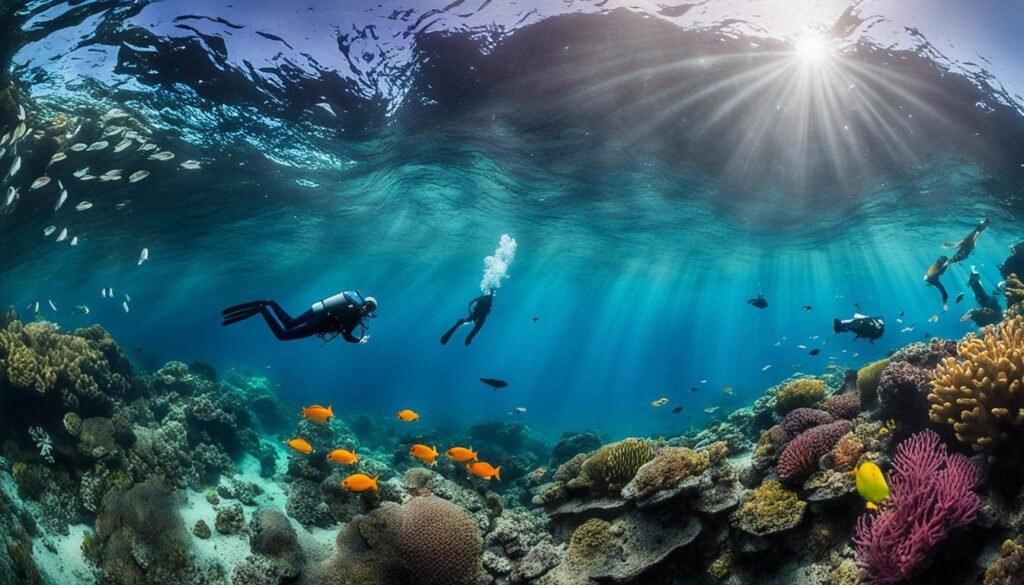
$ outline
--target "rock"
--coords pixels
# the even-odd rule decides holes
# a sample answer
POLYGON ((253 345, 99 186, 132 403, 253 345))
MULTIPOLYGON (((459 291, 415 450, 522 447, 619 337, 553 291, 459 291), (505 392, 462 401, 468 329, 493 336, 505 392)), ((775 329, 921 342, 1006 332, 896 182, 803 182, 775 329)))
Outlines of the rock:
POLYGON ((532 547, 521 560, 517 562, 510 576, 511 582, 530 582, 542 576, 560 563, 565 553, 566 545, 554 545, 549 539, 545 539, 532 547))
POLYGON ((212 535, 211 529, 208 525, 204 520, 200 519, 195 525, 193 529, 193 534, 197 537, 201 539, 209 539, 212 535))
POLYGON ((215 522, 215 528, 220 534, 231 535, 241 533, 245 526, 245 522, 243 509, 241 504, 235 504, 222 508, 218 510, 215 522))
POLYGON ((82 420, 79 437, 78 451, 84 456, 100 459, 114 454, 117 450, 114 438, 115 429, 112 421, 107 418, 98 417, 82 420))
POLYGON ((597 499, 577 500, 572 500, 561 505, 549 511, 549 515, 554 518, 565 516, 579 515, 596 511, 600 511, 609 514, 622 510, 628 505, 627 501, 617 498, 595 498, 597 499))
POLYGON ((279 570, 278 575, 290 579, 297 577, 302 565, 302 552, 299 545, 296 532, 285 515, 274 509, 262 509, 254 513, 250 526, 250 545, 253 553, 260 554, 272 560, 279 570))

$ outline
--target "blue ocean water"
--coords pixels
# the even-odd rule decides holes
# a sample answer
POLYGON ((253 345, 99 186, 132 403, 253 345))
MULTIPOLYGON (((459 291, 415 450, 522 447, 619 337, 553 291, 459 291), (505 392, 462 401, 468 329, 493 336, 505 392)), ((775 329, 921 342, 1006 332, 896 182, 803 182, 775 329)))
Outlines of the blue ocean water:
POLYGON ((783 15, 770 19, 742 2, 698 9, 528 3, 516 7, 322 4, 294 8, 275 3, 33 2, 5 7, 4 80, 38 120, 59 114, 97 121, 112 107, 126 111, 177 157, 166 163, 86 151, 61 164, 70 201, 54 212, 55 186, 31 192, 28 182, 47 171, 49 152, 25 153, 17 208, 1 217, 0 302, 59 323, 65 330, 100 322, 144 371, 173 358, 260 373, 293 402, 333 404, 336 412, 386 415, 411 407, 431 429, 518 418, 552 440, 565 431, 591 429, 612 437, 677 434, 749 404, 767 388, 797 372, 822 373, 828 365, 856 368, 916 339, 960 337, 974 327, 959 317, 976 303, 965 282, 973 264, 990 291, 1002 279, 996 267, 1020 238, 1021 100, 1013 88, 1020 74, 1011 39, 989 51, 990 72, 971 62, 970 31, 947 31, 925 16, 896 13, 879 25, 869 9, 833 11, 835 40, 824 65, 804 62, 799 27, 783 15), (366 345, 276 340, 256 318, 224 329, 218 320, 221 308, 254 299, 275 299, 294 314, 339 291, 355 289, 381 302, 366 345), (484 261, 507 233, 519 246, 485 327, 471 346, 437 340, 478 293, 484 261), (936 291, 921 280, 927 267, 985 216, 993 219, 973 255, 944 276, 951 296, 968 293, 944 313, 936 291), (886 335, 874 343, 832 333, 832 319, 851 317, 858 307, 886 319, 886 335), (70 172, 85 167, 151 171, 141 182, 77 182, 70 172), (935 41, 912 35, 882 44, 879 33, 910 22, 936 33, 935 41), (75 248, 42 235, 49 224, 78 236, 75 248), (509 387, 493 391, 480 377, 507 379, 509 387), (763 311, 746 303, 760 292, 770 303, 763 311), (180 161, 199 160, 199 171, 181 170, 180 161), (80 199, 95 203, 88 212, 73 211, 80 199), (69 314, 74 304, 91 307, 86 316, 69 314), (938 52, 939 37, 955 46, 938 52), (151 260, 136 265, 142 247, 151 260))

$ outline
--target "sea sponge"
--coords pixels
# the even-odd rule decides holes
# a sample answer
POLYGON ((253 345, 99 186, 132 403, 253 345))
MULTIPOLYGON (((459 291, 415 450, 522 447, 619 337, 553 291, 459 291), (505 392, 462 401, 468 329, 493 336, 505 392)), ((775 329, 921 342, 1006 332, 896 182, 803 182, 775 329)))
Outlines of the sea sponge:
POLYGON ((857 464, 864 451, 864 444, 852 433, 848 433, 839 439, 834 448, 832 454, 832 461, 836 470, 845 471, 851 471, 857 464))
POLYGON ((869 404, 875 399, 878 385, 881 375, 890 362, 888 358, 870 363, 858 370, 857 375, 856 383, 860 396, 861 405, 869 404))
POLYGON ((850 421, 843 420, 815 427, 804 432, 788 444, 780 456, 777 468, 778 475, 781 480, 792 483, 801 483, 812 473, 817 470, 820 458, 832 450, 841 437, 853 429, 853 425, 850 421))
POLYGON ((779 415, 784 415, 797 408, 812 406, 824 397, 826 388, 824 383, 820 380, 810 378, 795 380, 782 388, 776 396, 776 410, 779 415))
POLYGON ((1002 545, 1000 557, 986 570, 983 585, 1020 585, 1024 570, 1024 545, 1019 545, 1011 540, 1006 540, 1002 545))
POLYGON ((580 480, 594 492, 617 493, 633 478, 642 465, 649 461, 653 455, 652 443, 644 439, 630 438, 602 447, 584 462, 581 467, 580 480))
POLYGON ((821 405, 821 409, 830 414, 837 419, 845 419, 850 420, 856 417, 860 411, 860 399, 856 394, 850 393, 832 395, 826 398, 821 405))
POLYGON ((659 491, 674 487, 684 480, 701 474, 709 467, 710 459, 707 450, 697 451, 684 447, 665 447, 658 450, 650 461, 642 465, 631 480, 622 490, 623 497, 640 499, 645 498, 659 491))
POLYGON ((469 585, 479 582, 483 542, 473 518, 461 508, 436 496, 415 497, 403 506, 396 525, 393 529, 394 548, 406 569, 423 585, 469 585))
POLYGON ((958 440, 971 446, 977 452, 985 452, 990 462, 1002 459, 1014 462, 1019 456, 1019 446, 1024 438, 1024 318, 1018 316, 984 330, 984 339, 970 333, 958 347, 960 359, 946 358, 936 368, 928 400, 931 404, 930 417, 934 423, 946 423, 952 427, 958 440))
POLYGON ((748 533, 759 536, 763 536, 793 528, 801 521, 807 504, 799 499, 796 493, 785 488, 777 481, 769 480, 746 496, 739 508, 732 516, 733 525, 748 533))

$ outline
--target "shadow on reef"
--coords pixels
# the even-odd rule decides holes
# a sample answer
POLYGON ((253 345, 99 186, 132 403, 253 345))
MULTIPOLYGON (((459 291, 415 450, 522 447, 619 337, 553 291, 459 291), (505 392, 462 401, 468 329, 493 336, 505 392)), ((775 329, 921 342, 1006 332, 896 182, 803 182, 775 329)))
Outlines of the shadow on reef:
MULTIPOLYGON (((22 324, 12 312, 0 318, 0 537, 7 554, 0 556, 0 583, 209 584, 547 585, 654 584, 1021 584, 1024 565, 1024 468, 1017 448, 1024 439, 1024 320, 1020 294, 1001 323, 961 340, 912 344, 855 372, 837 369, 822 376, 796 375, 765 391, 753 405, 712 421, 699 431, 672 437, 634 437, 605 445, 593 432, 568 433, 552 448, 521 423, 489 422, 454 431, 419 430, 397 438, 367 415, 344 416, 324 424, 301 418, 259 378, 235 373, 222 377, 208 364, 171 362, 149 374, 136 374, 116 343, 98 326, 66 333, 43 321, 22 324), (475 445, 503 469, 505 482, 480 480, 443 455, 430 467, 409 456, 411 443, 475 445), (867 511, 853 475, 864 462, 877 463, 888 480, 888 495, 867 511), (377 478, 377 489, 349 493, 340 483, 354 472, 377 478), (334 463, 325 454, 336 448, 354 450, 360 458, 350 466, 334 463), (281 439, 302 438, 312 447, 312 453, 285 452, 281 439)), ((1008 293, 1024 289, 1016 279, 1009 279, 1008 293)))

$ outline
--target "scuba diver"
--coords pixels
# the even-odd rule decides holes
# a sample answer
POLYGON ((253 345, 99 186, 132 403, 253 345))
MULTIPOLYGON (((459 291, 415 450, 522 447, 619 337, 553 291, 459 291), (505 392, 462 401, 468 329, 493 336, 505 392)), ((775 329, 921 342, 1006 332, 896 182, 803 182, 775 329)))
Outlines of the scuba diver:
POLYGON ((884 321, 882 317, 870 317, 855 312, 853 318, 845 320, 834 319, 834 333, 855 332, 855 340, 861 338, 867 339, 872 343, 884 335, 884 321))
POLYGON ((979 306, 966 312, 961 321, 962 323, 972 319, 979 328, 997 323, 1003 319, 1002 308, 994 290, 991 295, 986 291, 981 283, 980 275, 973 265, 967 283, 974 293, 975 299, 979 306))
POLYGON ((468 306, 468 317, 458 319, 455 323, 441 338, 441 344, 446 345, 456 330, 464 324, 471 322, 475 324, 465 340, 465 345, 470 345, 472 341, 484 324, 491 310, 493 302, 494 294, 493 290, 488 292, 470 302, 468 306))
POLYGON ((768 304, 762 293, 759 293, 757 297, 752 299, 747 300, 747 303, 759 309, 763 309, 767 308, 768 304))
POLYGON ((951 262, 945 255, 941 255, 930 267, 924 276, 924 280, 928 285, 936 287, 940 291, 943 305, 943 311, 948 310, 948 294, 940 279, 950 266, 951 262))
POLYGON ((366 343, 370 337, 365 334, 368 326, 365 320, 376 317, 377 302, 373 296, 364 297, 358 292, 345 291, 315 303, 309 309, 294 319, 273 300, 254 301, 230 307, 222 311, 223 320, 222 325, 227 326, 257 315, 262 315, 276 337, 280 340, 290 340, 306 338, 314 335, 320 338, 326 343, 340 335, 349 343, 366 343), (352 334, 358 326, 361 330, 358 337, 352 334))
POLYGON ((946 243, 944 247, 956 247, 957 250, 949 261, 950 265, 964 260, 972 254, 976 246, 977 241, 983 231, 989 226, 990 222, 989 218, 984 218, 970 233, 969 235, 955 244, 946 243))

